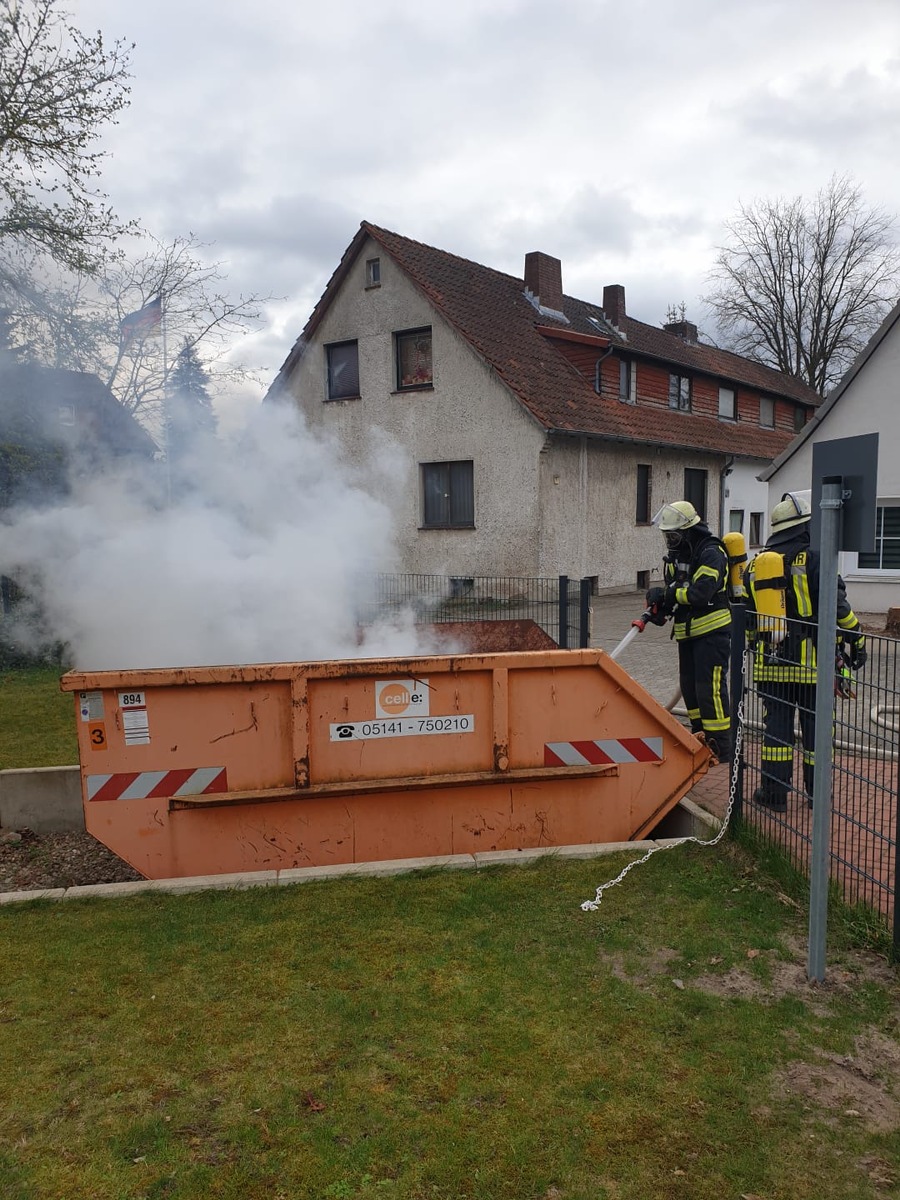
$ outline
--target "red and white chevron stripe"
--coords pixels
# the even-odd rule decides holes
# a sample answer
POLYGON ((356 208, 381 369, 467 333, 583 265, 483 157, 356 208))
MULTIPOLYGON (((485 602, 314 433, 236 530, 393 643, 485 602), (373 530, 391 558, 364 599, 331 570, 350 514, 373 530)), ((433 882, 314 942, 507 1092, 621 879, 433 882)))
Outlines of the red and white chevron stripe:
POLYGON ((206 768, 89 775, 86 781, 87 797, 89 801, 127 800, 132 799, 161 798, 222 792, 227 790, 226 770, 223 766, 206 768))
POLYGON ((544 766, 569 766, 608 765, 663 761, 663 739, 659 737, 646 738, 627 738, 610 740, 549 743, 544 745, 544 766))

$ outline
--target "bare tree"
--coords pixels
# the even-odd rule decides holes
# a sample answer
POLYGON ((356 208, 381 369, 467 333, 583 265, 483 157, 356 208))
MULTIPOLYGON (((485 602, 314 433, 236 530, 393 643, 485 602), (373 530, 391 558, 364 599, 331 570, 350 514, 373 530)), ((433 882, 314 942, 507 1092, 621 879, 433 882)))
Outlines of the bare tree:
POLYGON ((120 233, 120 226, 95 184, 103 156, 95 147, 103 126, 113 121, 129 101, 128 70, 131 46, 118 39, 109 46, 100 33, 88 37, 70 24, 58 0, 0 0, 0 242, 7 271, 0 270, 0 282, 12 287, 17 279, 13 260, 23 246, 33 248, 70 268, 85 272, 95 266, 98 249, 120 233))
POLYGON ((165 243, 145 233, 139 237, 121 239, 118 253, 107 257, 102 267, 91 275, 71 273, 19 292, 18 332, 28 340, 39 360, 58 367, 95 373, 105 381, 125 408, 158 434, 168 382, 178 355, 187 349, 195 353, 206 374, 210 394, 214 397, 231 385, 256 378, 253 370, 234 357, 236 343, 252 329, 269 297, 230 295, 221 264, 205 256, 210 247, 191 234, 165 243), (131 339, 121 337, 121 321, 160 296, 163 321, 145 335, 131 339))
POLYGON ((865 206, 860 188, 847 177, 835 177, 812 199, 761 199, 739 209, 739 216, 725 226, 731 238, 720 250, 710 278, 716 287, 704 299, 717 323, 723 345, 800 379, 821 394, 834 385, 866 344, 896 296, 900 257, 894 238, 894 218, 881 209, 865 206))

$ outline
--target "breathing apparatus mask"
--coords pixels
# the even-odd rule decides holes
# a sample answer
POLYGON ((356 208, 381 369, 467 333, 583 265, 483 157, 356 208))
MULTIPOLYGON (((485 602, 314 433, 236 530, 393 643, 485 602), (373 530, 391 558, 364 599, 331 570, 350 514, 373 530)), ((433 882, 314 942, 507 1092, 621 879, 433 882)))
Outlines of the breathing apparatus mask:
POLYGON ((653 519, 653 524, 657 526, 663 534, 669 551, 674 553, 687 543, 687 531, 700 523, 701 518, 692 504, 687 501, 677 501, 664 504, 653 519))

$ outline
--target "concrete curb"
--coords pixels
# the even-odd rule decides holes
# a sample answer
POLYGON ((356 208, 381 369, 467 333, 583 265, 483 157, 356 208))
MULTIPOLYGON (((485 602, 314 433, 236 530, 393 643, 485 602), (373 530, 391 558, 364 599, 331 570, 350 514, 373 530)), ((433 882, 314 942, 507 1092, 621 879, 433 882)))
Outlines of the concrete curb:
MULTIPOLYGON (((201 891, 291 885, 318 880, 355 876, 375 877, 396 875, 426 870, 475 869, 497 865, 522 865, 547 857, 582 859, 597 858, 625 851, 645 852, 653 848, 659 849, 679 843, 683 838, 666 839, 542 848, 362 863, 181 878, 80 886, 65 888, 0 893, 0 906, 36 900, 63 900, 93 897, 119 898, 148 893, 179 894, 201 891)), ((698 810, 705 823, 710 819, 709 814, 698 810)))

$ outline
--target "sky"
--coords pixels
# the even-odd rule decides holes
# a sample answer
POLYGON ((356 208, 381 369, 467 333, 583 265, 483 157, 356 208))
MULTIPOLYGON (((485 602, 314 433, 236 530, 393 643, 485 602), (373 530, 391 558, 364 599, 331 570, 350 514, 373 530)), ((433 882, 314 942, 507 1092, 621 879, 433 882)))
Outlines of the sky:
POLYGON ((528 251, 539 250, 561 259, 565 292, 598 303, 605 284, 624 284, 629 315, 659 325, 674 304, 711 336, 701 300, 727 221, 755 198, 814 194, 836 174, 853 176, 869 205, 900 212, 900 3, 890 0, 619 0, 252 0, 164 0, 126 6, 117 0, 68 0, 73 22, 84 31, 133 42, 131 106, 103 136, 105 188, 119 217, 138 219, 162 241, 193 232, 221 267, 231 293, 268 297, 259 327, 234 346, 231 356, 259 369, 259 383, 220 402, 220 421, 258 405, 363 219, 519 277, 528 251))

